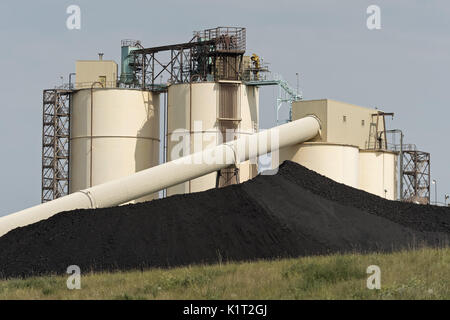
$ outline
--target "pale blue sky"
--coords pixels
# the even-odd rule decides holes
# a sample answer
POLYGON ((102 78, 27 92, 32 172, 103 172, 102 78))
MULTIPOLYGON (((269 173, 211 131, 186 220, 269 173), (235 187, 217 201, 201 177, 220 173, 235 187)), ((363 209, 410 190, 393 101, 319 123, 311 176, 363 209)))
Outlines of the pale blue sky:
MULTIPOLYGON (((295 86, 295 71, 301 74, 301 86, 305 99, 329 98, 370 107, 377 107, 397 114, 390 127, 403 129, 407 142, 416 144, 420 149, 431 153, 432 177, 438 181, 438 200, 443 202, 444 193, 450 193, 450 148, 448 91, 450 70, 450 3, 446 1, 390 0, 367 1, 363 0, 259 1, 91 1, 12 1, 0 1, 0 33, 2 41, 0 60, 2 75, 0 79, 0 105, 2 112, 0 119, 0 200, 0 216, 37 204, 40 200, 41 154, 42 89, 54 87, 75 68, 74 61, 78 59, 95 59, 97 52, 105 52, 105 58, 120 61, 120 40, 125 38, 140 39, 147 47, 182 42, 190 39, 192 31, 224 25, 247 27, 247 53, 257 53, 271 63, 271 69, 281 74, 295 86), (370 31, 366 28, 366 9, 371 3, 381 6, 382 30, 370 31), (81 31, 69 31, 66 27, 66 8, 72 4, 80 5, 82 14, 81 31)), ((273 89, 265 88, 261 95, 262 127, 271 127, 275 120, 273 89)))

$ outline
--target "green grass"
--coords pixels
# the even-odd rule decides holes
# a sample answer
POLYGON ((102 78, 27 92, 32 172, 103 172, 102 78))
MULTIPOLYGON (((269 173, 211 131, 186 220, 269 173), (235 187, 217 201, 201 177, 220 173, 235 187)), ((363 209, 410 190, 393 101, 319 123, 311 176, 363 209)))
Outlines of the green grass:
POLYGON ((23 279, 13 279, 0 281, 0 299, 450 299, 450 249, 425 249, 403 251, 391 254, 371 254, 365 255, 357 254, 335 255, 243 263, 228 263, 209 266, 192 266, 167 270, 155 269, 142 272, 138 271, 110 273, 91 273, 81 276, 81 290, 68 290, 66 286, 67 276, 54 276, 23 279), (381 290, 369 290, 366 286, 367 275, 366 268, 370 265, 378 265, 381 269, 381 290))

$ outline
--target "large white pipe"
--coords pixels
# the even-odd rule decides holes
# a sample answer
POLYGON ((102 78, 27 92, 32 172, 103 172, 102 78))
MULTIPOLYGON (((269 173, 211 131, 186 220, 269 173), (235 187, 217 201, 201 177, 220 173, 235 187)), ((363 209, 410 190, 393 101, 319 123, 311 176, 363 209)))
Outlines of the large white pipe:
POLYGON ((26 209, 0 218, 0 236, 16 228, 34 223, 48 218, 60 212, 85 208, 100 208, 116 206, 178 184, 219 170, 276 150, 312 139, 320 132, 320 124, 318 119, 312 115, 304 118, 251 135, 242 137, 236 140, 147 169, 126 177, 95 186, 85 190, 79 191, 55 200, 26 209))

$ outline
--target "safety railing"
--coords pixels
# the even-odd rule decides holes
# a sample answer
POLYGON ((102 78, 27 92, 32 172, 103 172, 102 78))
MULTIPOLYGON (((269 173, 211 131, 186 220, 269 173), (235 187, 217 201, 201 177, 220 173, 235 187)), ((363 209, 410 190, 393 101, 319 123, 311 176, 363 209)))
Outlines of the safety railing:
POLYGON ((94 88, 102 88, 100 87, 107 88, 114 88, 118 87, 118 82, 116 81, 107 81, 105 82, 97 81, 95 82, 82 82, 70 83, 65 83, 59 86, 55 86, 55 89, 66 90, 84 89, 91 88, 94 84, 94 88))

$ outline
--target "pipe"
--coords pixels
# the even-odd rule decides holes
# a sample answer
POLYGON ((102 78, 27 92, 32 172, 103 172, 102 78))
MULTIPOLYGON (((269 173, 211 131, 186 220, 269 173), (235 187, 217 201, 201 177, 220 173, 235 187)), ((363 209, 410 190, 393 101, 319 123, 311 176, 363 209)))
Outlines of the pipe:
MULTIPOLYGON (((191 75, 189 83, 189 139, 191 139, 193 134, 192 129, 192 84, 194 77, 199 76, 198 74, 193 74, 195 75, 191 75)), ((191 192, 191 180, 189 180, 188 183, 188 188, 190 194, 191 192)))
MULTIPOLYGON (((166 95, 166 99, 167 99, 165 103, 166 116, 165 121, 165 137, 164 135, 165 143, 165 156, 164 163, 167 162, 168 156, 168 143, 169 125, 169 119, 168 121, 169 113, 169 108, 168 110, 169 104, 169 90, 167 90, 166 95)), ((167 197, 167 189, 164 189, 164 198, 167 197)))
POLYGON ((93 183, 93 173, 92 175, 93 167, 93 95, 94 97, 93 92, 94 87, 96 84, 100 84, 101 88, 103 88, 103 84, 100 82, 93 82, 90 89, 90 187, 92 187, 93 183))
POLYGON ((403 143, 404 135, 401 129, 394 129, 392 130, 388 130, 385 132, 400 133, 400 139, 399 158, 399 200, 403 202, 403 143))
POLYGON ((116 206, 161 190, 208 174, 273 151, 310 140, 320 133, 320 121, 314 116, 308 116, 301 119, 281 125, 277 127, 251 135, 247 135, 232 141, 153 167, 143 170, 132 175, 95 186, 85 190, 79 191, 52 201, 35 206, 0 218, 0 236, 16 228, 34 223, 48 218, 60 212, 78 209, 101 208, 116 206))
POLYGON ((73 89, 72 79, 73 78, 71 77, 76 75, 76 73, 69 73, 69 89, 73 89))
MULTIPOLYGON (((189 139, 193 138, 192 137, 192 76, 189 83, 189 139)), ((188 183, 188 188, 190 194, 191 192, 191 180, 189 180, 188 183)))
MULTIPOLYGON (((163 130, 163 163, 167 162, 167 136, 167 130, 168 125, 167 120, 167 112, 168 114, 167 105, 168 97, 165 95, 168 95, 168 92, 164 93, 163 94, 164 101, 163 104, 163 121, 164 125, 163 130)), ((167 197, 166 196, 166 191, 168 191, 164 189, 162 195, 163 198, 167 197)))

